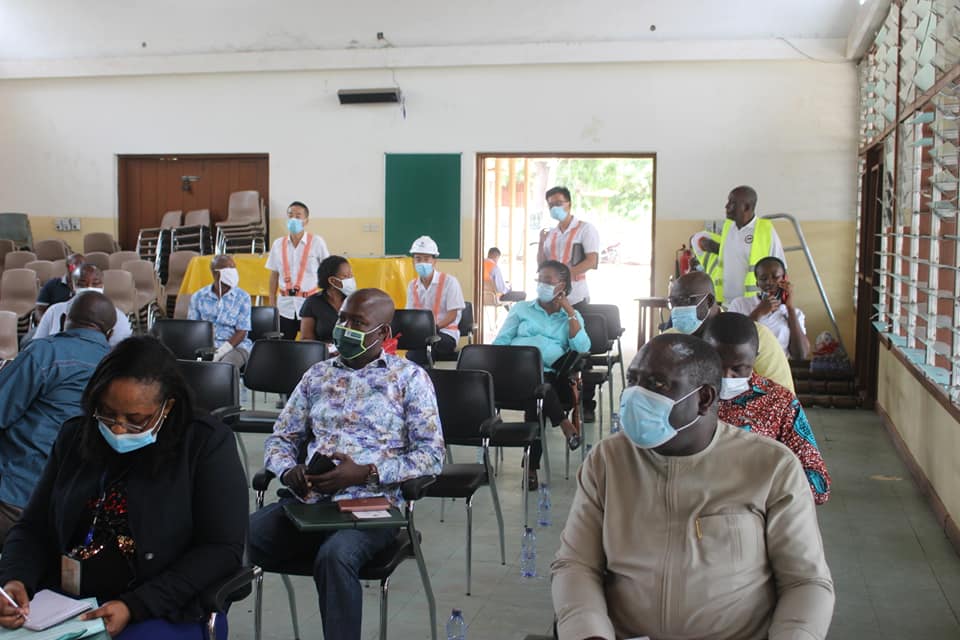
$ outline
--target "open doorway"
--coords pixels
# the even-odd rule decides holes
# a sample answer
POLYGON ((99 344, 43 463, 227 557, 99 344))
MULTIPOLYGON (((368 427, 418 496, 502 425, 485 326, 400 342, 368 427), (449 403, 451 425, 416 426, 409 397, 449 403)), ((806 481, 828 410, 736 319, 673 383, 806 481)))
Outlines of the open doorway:
MULTIPOLYGON (((544 194, 552 186, 565 186, 570 190, 572 215, 596 225, 600 235, 599 269, 587 275, 591 301, 616 304, 621 308, 621 321, 629 336, 635 333, 635 298, 650 296, 652 289, 653 238, 655 210, 655 154, 560 154, 484 153, 477 157, 477 253, 480 263, 492 246, 501 249, 499 268, 512 291, 526 291, 528 300, 534 298, 537 252, 540 230, 557 224, 550 217, 544 194)), ((491 342, 507 314, 506 307, 494 304, 489 293, 484 295, 482 265, 478 264, 476 300, 481 301, 479 317, 483 342, 491 342)))

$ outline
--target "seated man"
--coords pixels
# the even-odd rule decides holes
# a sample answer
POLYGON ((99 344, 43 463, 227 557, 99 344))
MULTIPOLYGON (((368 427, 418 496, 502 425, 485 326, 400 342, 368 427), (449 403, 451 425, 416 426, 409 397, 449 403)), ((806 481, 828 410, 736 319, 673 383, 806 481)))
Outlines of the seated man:
POLYGON ((727 306, 728 310, 746 315, 770 329, 787 355, 793 360, 808 360, 810 356, 810 344, 806 334, 804 312, 794 306, 793 286, 787 277, 784 263, 774 255, 759 260, 754 269, 759 290, 757 295, 733 299, 727 306))
POLYGON ((81 396, 98 363, 109 351, 108 339, 117 318, 112 303, 101 293, 79 293, 70 307, 65 330, 53 336, 33 339, 23 352, 0 371, 0 544, 27 504, 46 464, 49 453, 63 423, 74 416, 82 415, 81 396))
POLYGON ((632 638, 709 638, 713 640, 825 639, 834 607, 833 582, 825 558, 813 500, 809 498, 806 478, 796 457, 783 444, 718 421, 717 399, 722 377, 721 361, 714 349, 694 335, 658 335, 643 347, 629 367, 628 386, 621 399, 622 432, 599 442, 579 470, 577 489, 552 568, 552 591, 560 640, 632 638))
POLYGON ((199 290, 191 297, 188 313, 188 319, 209 321, 213 324, 215 353, 212 360, 228 362, 238 367, 245 366, 253 344, 247 336, 251 328, 251 300, 249 294, 238 287, 239 275, 234 259, 229 255, 216 255, 211 261, 210 267, 213 274, 213 284, 199 290))
MULTIPOLYGON (((672 284, 668 301, 671 309, 671 320, 673 327, 666 332, 678 332, 702 337, 705 322, 721 312, 713 291, 713 284, 709 276, 702 272, 695 271, 682 276, 672 284)), ((795 390, 789 363, 774 335, 764 326, 757 324, 759 339, 759 351, 755 364, 755 369, 758 374, 772 380, 794 392, 795 390)))
POLYGON ((720 313, 706 325, 703 338, 717 350, 722 360, 724 375, 720 392, 719 416, 722 421, 771 438, 783 443, 795 453, 805 471, 816 503, 821 504, 829 499, 830 478, 816 442, 812 428, 799 402, 794 394, 780 385, 755 373, 754 368, 759 340, 755 323, 746 316, 738 313, 720 313))
POLYGON ((79 277, 84 258, 82 254, 74 253, 67 257, 65 263, 66 273, 62 276, 49 279, 43 285, 38 295, 35 311, 38 322, 50 305, 66 301, 74 295, 74 281, 79 277))
POLYGON ((510 285, 504 280, 503 275, 498 265, 498 261, 502 255, 500 251, 496 246, 489 249, 487 257, 483 262, 484 284, 485 290, 492 290, 500 302, 512 302, 525 300, 526 296, 525 291, 513 291, 510 285))
MULTIPOLYGON (((42 317, 33 336, 33 339, 43 338, 58 333, 64 329, 69 310, 78 294, 88 291, 103 293, 103 276, 101 270, 94 264, 84 264, 81 268, 75 284, 75 297, 63 302, 52 305, 42 317)), ((115 321, 109 342, 112 347, 133 334, 128 317, 119 309, 115 307, 115 321)))
MULTIPOLYGON (((347 298, 333 335, 340 356, 316 364, 305 374, 288 401, 265 444, 265 465, 288 487, 307 503, 383 495, 398 508, 403 504, 399 482, 440 472, 445 454, 436 398, 431 380, 422 368, 401 358, 383 353, 382 344, 389 336, 394 306, 388 294, 376 289, 361 289, 347 298), (300 449, 305 446, 307 461, 319 452, 337 461, 336 469, 320 475, 307 475, 305 465, 297 462, 300 449)), ((302 535, 286 517, 280 502, 261 509, 251 516, 249 551, 251 561, 268 570, 297 562, 313 567, 325 637, 352 640, 361 638, 362 590, 357 574, 362 566, 396 537, 396 529, 337 530, 328 534, 302 535)))
MULTIPOLYGON (((437 244, 428 236, 421 236, 415 240, 410 250, 418 277, 407 285, 406 309, 424 309, 433 311, 436 328, 440 341, 433 346, 433 352, 441 354, 452 354, 455 350, 460 337, 459 323, 465 304, 460 284, 454 276, 439 272, 435 266, 439 251, 437 244)), ((408 349, 407 358, 421 365, 427 365, 426 349, 408 349)))

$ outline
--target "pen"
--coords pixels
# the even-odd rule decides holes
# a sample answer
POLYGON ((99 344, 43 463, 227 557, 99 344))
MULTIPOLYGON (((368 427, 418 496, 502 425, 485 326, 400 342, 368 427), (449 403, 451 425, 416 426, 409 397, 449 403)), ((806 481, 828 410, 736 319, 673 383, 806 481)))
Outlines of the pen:
POLYGON ((14 600, 6 591, 3 587, 0 587, 0 593, 15 609, 19 610, 22 608, 14 600))

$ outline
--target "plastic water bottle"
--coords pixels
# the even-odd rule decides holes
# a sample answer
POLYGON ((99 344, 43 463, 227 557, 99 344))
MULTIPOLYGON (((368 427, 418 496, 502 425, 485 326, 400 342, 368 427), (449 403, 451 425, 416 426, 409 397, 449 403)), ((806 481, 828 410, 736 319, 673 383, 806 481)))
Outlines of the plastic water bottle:
POLYGON ((522 538, 521 549, 521 577, 528 578, 536 577, 536 537, 532 528, 526 527, 522 538))
POLYGON ((617 433, 621 431, 621 427, 620 418, 618 413, 612 413, 611 417, 610 426, 610 434, 612 435, 617 433))
POLYGON ((547 483, 540 484, 538 506, 538 524, 542 527, 546 527, 551 526, 552 522, 551 507, 551 500, 549 486, 547 483))
POLYGON ((483 448, 481 447, 477 447, 476 456, 476 463, 481 464, 483 464, 484 460, 483 455, 483 448))
POLYGON ((466 640, 466 636, 467 626, 463 617, 461 609, 453 609, 450 617, 446 625, 446 636, 447 640, 466 640))

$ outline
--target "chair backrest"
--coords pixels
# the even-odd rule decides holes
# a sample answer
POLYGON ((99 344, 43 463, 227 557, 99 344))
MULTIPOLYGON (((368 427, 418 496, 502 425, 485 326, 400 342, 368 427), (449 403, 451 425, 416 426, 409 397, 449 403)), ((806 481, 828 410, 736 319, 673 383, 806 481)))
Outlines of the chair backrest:
POLYGON ((0 311, 0 359, 7 360, 14 358, 18 352, 18 340, 17 329, 18 321, 17 314, 11 311, 0 311))
POLYGON ((66 245, 62 240, 56 239, 49 239, 35 242, 33 248, 34 253, 36 253, 39 260, 53 261, 59 259, 65 259, 68 254, 68 249, 66 245))
POLYGON ((131 273, 134 280, 134 285, 138 293, 142 295, 148 295, 154 298, 159 297, 159 279, 156 272, 156 268, 154 263, 146 260, 137 259, 123 262, 122 269, 131 273))
POLYGON ((584 328, 590 340, 590 354, 599 355, 607 353, 609 348, 609 339, 607 331, 607 324, 606 319, 603 315, 591 313, 583 314, 585 326, 584 328))
POLYGON ((134 251, 119 251, 109 255, 109 269, 122 269, 124 263, 131 261, 140 260, 140 257, 138 253, 134 251))
POLYGON ((37 257, 35 253, 28 251, 12 251, 14 252, 7 253, 4 260, 4 269, 15 269, 24 268, 29 263, 37 260, 37 257))
POLYGON ((178 359, 177 366, 187 383, 187 387, 191 390, 195 406, 209 412, 222 408, 239 406, 240 402, 239 381, 239 372, 237 367, 232 364, 225 362, 200 361, 193 359, 178 359))
POLYGON ((83 242, 83 251, 85 255, 92 252, 102 252, 111 254, 118 250, 118 246, 112 234, 105 232, 92 232, 84 235, 83 242))
POLYGON ((17 249, 16 245, 13 240, 5 238, 0 238, 0 266, 3 266, 5 263, 5 256, 9 253, 16 251, 17 249))
POLYGON ((86 253, 84 257, 84 263, 93 264, 103 271, 110 269, 110 253, 99 251, 86 253))
POLYGON ((190 302, 193 294, 187 293, 182 293, 177 295, 173 317, 176 319, 187 319, 188 315, 190 302))
POLYGON ((428 339, 436 335, 436 328, 432 311, 417 309, 402 309, 396 310, 391 325, 393 335, 398 337, 397 348, 405 350, 412 349, 425 349, 428 339))
POLYGON ((324 343, 309 341, 277 340, 259 340, 254 343, 245 368, 244 383, 250 390, 277 393, 291 393, 309 368, 328 357, 327 347, 324 343))
POLYGON ((37 275, 33 269, 21 268, 5 269, 0 280, 0 303, 21 317, 34 308, 39 290, 37 275))
POLYGON ((184 222, 183 226, 201 226, 203 225, 210 226, 210 213, 209 209, 200 209, 187 212, 184 218, 184 222))
POLYGON ((468 337, 472 335, 474 328, 474 320, 472 303, 468 301, 465 301, 465 306, 461 313, 461 318, 458 326, 459 332, 461 337, 468 337))
POLYGON ((130 272, 120 269, 108 269, 103 271, 103 277, 104 293, 120 311, 128 315, 137 311, 137 305, 136 288, 134 284, 133 276, 130 272))
POLYGON ((182 210, 172 210, 164 213, 161 219, 160 228, 165 229, 173 228, 181 225, 182 210))
POLYGON ((196 350, 214 348, 214 334, 213 325, 210 321, 160 318, 155 321, 151 331, 154 336, 175 354, 178 359, 191 360, 196 359, 196 350))
POLYGON ((24 268, 30 269, 36 272, 37 277, 41 285, 53 277, 53 271, 54 267, 53 262, 46 260, 35 260, 25 264, 24 268))
POLYGON ((175 294, 179 289, 182 283, 183 277, 190 261, 195 257, 200 256, 199 252, 183 250, 170 253, 168 261, 168 278, 166 284, 166 289, 169 295, 175 294))
POLYGON ((528 408, 533 400, 536 387, 543 383, 543 366, 541 354, 537 348, 528 346, 478 345, 466 345, 460 351, 457 363, 457 369, 487 371, 493 376, 495 404, 499 409, 523 410, 528 408))
POLYGON ((66 273, 66 259, 59 259, 52 262, 52 277, 63 277, 66 273))
POLYGON ((586 314, 598 314, 604 317, 607 327, 608 340, 615 341, 623 332, 623 328, 621 324, 619 306, 611 304, 588 304, 581 309, 581 313, 586 314))
POLYGON ((469 370, 431 369, 428 372, 433 382, 437 398, 440 421, 445 443, 455 445, 476 446, 481 444, 480 426, 484 421, 497 416, 494 401, 494 385, 492 375, 485 371, 469 370))
POLYGON ((251 306, 251 329, 248 337, 255 342, 263 337, 265 333, 275 332, 279 332, 279 315, 277 307, 267 306, 251 306))
POLYGON ((251 191, 239 191, 231 193, 229 198, 228 205, 227 219, 224 222, 228 224, 245 223, 250 224, 258 224, 261 220, 261 216, 260 195, 258 191, 249 190, 251 191))

